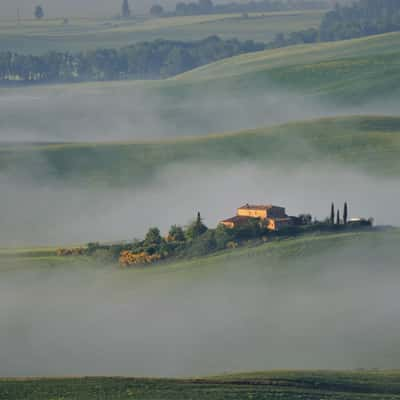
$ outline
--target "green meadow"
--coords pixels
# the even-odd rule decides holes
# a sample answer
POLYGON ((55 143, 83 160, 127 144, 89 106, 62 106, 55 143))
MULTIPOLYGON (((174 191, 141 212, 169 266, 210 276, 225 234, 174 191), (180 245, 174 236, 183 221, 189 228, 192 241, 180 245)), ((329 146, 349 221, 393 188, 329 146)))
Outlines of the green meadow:
POLYGON ((225 375, 209 378, 188 379, 184 380, 126 378, 122 377, 108 378, 95 377, 81 378, 71 378, 4 380, 0 381, 0 399, 11 400, 24 398, 38 400, 63 399, 67 400, 74 399, 88 400, 95 399, 169 399, 173 400, 188 399, 196 400, 200 399, 221 400, 251 399, 260 400, 280 399, 284 400, 303 399, 313 400, 320 399, 334 400, 387 399, 400 399, 400 389, 399 385, 400 373, 396 371, 339 371, 335 372, 321 371, 274 371, 247 374, 225 375))
POLYGON ((398 177, 400 173, 400 117, 358 117, 328 118, 303 122, 295 122, 275 127, 252 130, 236 133, 193 138, 148 142, 135 142, 52 144, 18 144, 5 146, 0 149, 0 171, 41 180, 71 181, 83 184, 127 186, 145 182, 153 175, 172 165, 180 166, 213 162, 218 165, 232 165, 237 163, 254 162, 261 165, 285 168, 295 168, 303 166, 340 164, 376 176, 398 177))
POLYGON ((41 54, 51 50, 75 52, 90 49, 120 47, 142 41, 149 41, 157 39, 180 40, 199 40, 211 35, 218 35, 224 38, 236 37, 242 40, 271 41, 277 33, 305 29, 318 26, 323 15, 323 11, 295 11, 291 12, 256 13, 245 17, 239 14, 228 14, 159 18, 139 18, 128 21, 115 20, 81 19, 71 19, 66 26, 62 19, 37 21, 29 20, 23 20, 19 25, 14 21, 0 20, 0 51, 12 51, 31 54, 41 54))

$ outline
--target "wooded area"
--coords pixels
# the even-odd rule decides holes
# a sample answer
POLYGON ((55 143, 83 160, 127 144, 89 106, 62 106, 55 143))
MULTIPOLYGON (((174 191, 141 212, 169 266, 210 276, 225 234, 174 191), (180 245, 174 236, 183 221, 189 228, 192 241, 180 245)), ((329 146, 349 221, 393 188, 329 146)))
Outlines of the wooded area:
POLYGON ((0 53, 0 79, 3 83, 10 82, 20 82, 33 83, 94 81, 132 79, 156 79, 169 77, 208 63, 239 54, 263 50, 266 45, 249 41, 242 42, 236 39, 223 40, 216 36, 212 36, 200 41, 188 42, 157 40, 150 42, 144 42, 119 49, 101 49, 73 54, 52 51, 41 56, 24 55, 7 52, 0 53))

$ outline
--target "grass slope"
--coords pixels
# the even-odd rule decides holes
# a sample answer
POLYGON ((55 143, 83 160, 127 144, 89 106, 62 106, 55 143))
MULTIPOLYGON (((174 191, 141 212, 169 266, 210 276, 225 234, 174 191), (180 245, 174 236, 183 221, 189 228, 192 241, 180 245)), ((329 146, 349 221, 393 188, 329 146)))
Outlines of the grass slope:
POLYGON ((79 51, 91 48, 106 47, 119 47, 140 41, 148 41, 160 38, 174 40, 197 40, 215 34, 225 38, 237 37, 244 40, 270 41, 279 32, 289 32, 318 26, 324 12, 318 11, 296 11, 292 12, 280 12, 257 14, 250 14, 248 19, 238 14, 228 14, 148 19, 138 19, 130 21, 83 19, 71 19, 68 25, 63 25, 62 20, 24 21, 18 26, 14 21, 0 21, 0 51, 5 50, 28 53, 41 54, 49 50, 72 51, 79 51))
POLYGON ((349 117, 347 118, 327 118, 313 121, 292 123, 276 127, 253 130, 230 134, 157 142, 82 144, 26 144, 2 146, 0 150, 0 172, 37 179, 53 179, 63 182, 70 180, 86 184, 106 184, 127 186, 146 181, 153 175, 172 165, 184 165, 207 163, 211 162, 223 165, 230 165, 240 162, 251 162, 278 167, 296 167, 318 163, 339 163, 375 175, 400 176, 400 118, 380 117, 349 117))
POLYGON ((243 55, 217 62, 180 75, 176 79, 191 85, 200 81, 207 87, 217 86, 222 87, 234 87, 237 91, 250 89, 263 91, 272 87, 297 91, 305 95, 312 95, 357 104, 365 102, 383 95, 399 95, 400 53, 398 49, 400 42, 400 33, 391 33, 359 39, 329 43, 323 43, 311 45, 303 45, 243 55))
MULTIPOLYGON (((177 273, 190 276, 190 271, 197 272, 201 266, 201 273, 213 272, 217 268, 229 268, 239 266, 245 261, 248 265, 265 264, 265 259, 273 265, 275 261, 286 266, 286 261, 311 257, 322 255, 334 249, 340 249, 350 244, 368 247, 373 244, 384 244, 389 247, 397 243, 400 239, 400 229, 369 230, 356 232, 311 234, 293 238, 277 240, 260 245, 249 244, 239 248, 221 251, 211 255, 198 258, 164 263, 148 268, 134 268, 129 271, 137 278, 140 274, 144 278, 149 276, 167 273, 177 273)), ((45 268, 62 267, 66 265, 93 268, 98 266, 98 261, 88 256, 60 257, 55 256, 56 248, 31 248, 27 249, 4 249, 0 251, 0 272, 16 266, 26 267, 30 269, 34 267, 45 268)), ((288 271, 289 265, 281 269, 288 271)))
POLYGON ((110 378, 26 379, 15 380, 11 379, 0 381, 0 399, 38 399, 42 400, 59 399, 80 399, 84 400, 95 399, 182 399, 207 399, 211 400, 224 399, 279 399, 283 400, 304 399, 312 400, 317 399, 343 400, 376 399, 400 399, 400 371, 354 371, 350 372, 306 371, 274 371, 247 374, 227 375, 210 378, 180 380, 127 378, 119 377, 110 378))

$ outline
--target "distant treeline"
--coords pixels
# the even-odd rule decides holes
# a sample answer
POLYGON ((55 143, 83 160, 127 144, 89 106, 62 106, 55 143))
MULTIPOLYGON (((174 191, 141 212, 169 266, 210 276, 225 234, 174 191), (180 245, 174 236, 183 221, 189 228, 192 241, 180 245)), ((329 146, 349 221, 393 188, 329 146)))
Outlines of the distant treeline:
POLYGON ((360 0, 349 6, 341 6, 337 4, 334 10, 327 12, 324 16, 320 25, 319 29, 311 29, 285 34, 281 33, 276 36, 273 42, 267 45, 268 48, 273 48, 286 46, 303 43, 312 43, 320 41, 333 41, 356 38, 372 35, 390 32, 400 31, 400 0, 360 0))
POLYGON ((53 51, 40 56, 16 54, 11 52, 0 52, 0 83, 13 82, 34 83, 95 81, 131 79, 155 79, 169 77, 214 61, 244 53, 259 51, 265 48, 264 44, 251 41, 242 42, 236 39, 223 40, 216 36, 212 36, 203 40, 191 42, 157 40, 150 42, 143 42, 119 49, 100 49, 74 54, 53 51))
POLYGON ((181 16, 184 15, 220 14, 227 13, 239 13, 262 12, 297 10, 318 9, 328 8, 330 4, 328 0, 289 0, 285 1, 279 0, 265 0, 242 2, 232 2, 224 4, 215 4, 210 0, 199 0, 196 2, 180 2, 176 4, 175 15, 181 16))

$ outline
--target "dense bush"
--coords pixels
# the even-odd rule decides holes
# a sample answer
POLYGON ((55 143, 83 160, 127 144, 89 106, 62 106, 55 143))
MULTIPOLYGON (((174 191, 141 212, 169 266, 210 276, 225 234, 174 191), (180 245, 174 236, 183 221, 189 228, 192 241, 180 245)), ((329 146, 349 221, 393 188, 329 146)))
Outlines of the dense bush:
POLYGON ((312 43, 320 41, 333 41, 356 38, 388 32, 400 31, 400 0, 360 0, 349 6, 341 6, 337 4, 334 10, 330 11, 325 14, 318 30, 313 28, 302 31, 287 34, 279 33, 272 42, 267 45, 267 48, 274 48, 281 47, 303 43, 312 43))

